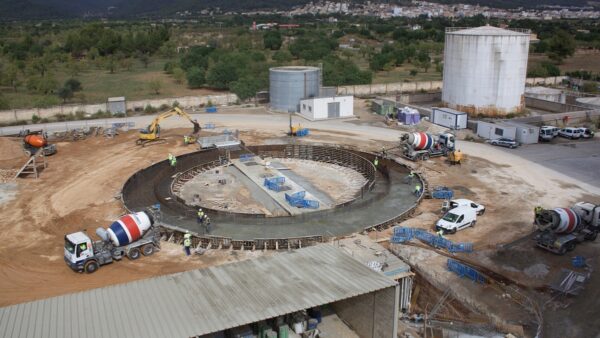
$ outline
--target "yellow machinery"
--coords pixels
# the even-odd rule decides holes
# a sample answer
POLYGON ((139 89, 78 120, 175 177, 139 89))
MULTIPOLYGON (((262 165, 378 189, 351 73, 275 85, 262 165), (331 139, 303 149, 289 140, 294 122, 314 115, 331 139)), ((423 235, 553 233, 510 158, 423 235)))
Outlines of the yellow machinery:
POLYGON ((447 154, 449 162, 453 165, 455 164, 459 164, 460 165, 462 160, 464 159, 464 154, 459 150, 454 150, 456 151, 448 152, 448 154, 447 154))
POLYGON ((183 117, 189 120, 194 126, 193 133, 189 137, 194 140, 196 139, 201 129, 200 125, 197 121, 192 119, 186 112, 175 106, 174 108, 157 116, 147 128, 140 130, 138 138, 135 144, 144 146, 148 144, 157 144, 166 142, 164 139, 160 138, 160 122, 165 119, 170 117, 176 115, 183 117))

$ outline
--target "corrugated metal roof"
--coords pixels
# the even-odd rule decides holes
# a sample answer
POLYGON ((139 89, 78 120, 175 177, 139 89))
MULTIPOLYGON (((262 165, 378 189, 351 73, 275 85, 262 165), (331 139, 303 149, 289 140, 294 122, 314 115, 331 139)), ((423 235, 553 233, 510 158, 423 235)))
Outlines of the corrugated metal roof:
POLYGON ((529 36, 529 33, 525 30, 519 31, 507 29, 500 28, 491 26, 480 26, 482 27, 468 28, 452 31, 447 31, 446 34, 461 35, 488 35, 507 36, 511 35, 518 36, 529 36))
POLYGON ((412 275, 410 266, 401 260, 395 255, 378 243, 369 238, 368 236, 358 234, 353 236, 342 239, 338 241, 340 248, 346 253, 362 263, 366 265, 372 262, 378 262, 383 268, 381 272, 384 275, 396 280, 412 275))
POLYGON ((164 276, 0 308, 0 336, 7 337, 186 337, 207 334, 360 295, 396 285, 395 281, 376 272, 329 244, 322 244, 316 246, 240 262, 164 276))

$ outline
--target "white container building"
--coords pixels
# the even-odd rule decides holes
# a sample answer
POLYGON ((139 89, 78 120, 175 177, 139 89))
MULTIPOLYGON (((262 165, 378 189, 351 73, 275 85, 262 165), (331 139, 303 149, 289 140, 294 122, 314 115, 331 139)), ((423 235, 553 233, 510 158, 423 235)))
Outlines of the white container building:
POLYGON ((469 113, 504 114, 522 109, 524 105, 524 96, 530 36, 530 30, 510 30, 487 26, 475 28, 459 28, 451 27, 446 29, 445 44, 442 101, 452 108, 469 113))
POLYGON ((438 108, 434 107, 432 110, 431 119, 432 123, 449 128, 455 130, 462 129, 466 129, 467 127, 468 116, 467 113, 459 111, 449 108, 438 108))
POLYGON ((510 125, 515 127, 515 140, 522 144, 533 144, 538 143, 539 139, 539 135, 540 129, 539 127, 527 124, 519 123, 510 121, 506 121, 505 124, 510 125))
POLYGON ((478 121, 477 126, 477 136, 490 140, 502 138, 515 139, 516 137, 516 126, 500 122, 492 122, 478 121))
POLYGON ((354 97, 350 95, 348 96, 316 97, 308 99, 300 100, 300 114, 309 120, 313 121, 316 120, 321 120, 337 118, 345 118, 354 116, 353 111, 354 97))

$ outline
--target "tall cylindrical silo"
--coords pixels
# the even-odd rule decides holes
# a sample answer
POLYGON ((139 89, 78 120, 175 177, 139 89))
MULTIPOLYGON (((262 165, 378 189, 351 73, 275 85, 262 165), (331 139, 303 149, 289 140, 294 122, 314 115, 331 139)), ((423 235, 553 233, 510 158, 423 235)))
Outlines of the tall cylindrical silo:
POLYGON ((270 69, 270 105, 272 110, 284 112, 299 112, 299 102, 301 99, 315 97, 319 95, 320 70, 316 67, 296 66, 289 66, 287 67, 275 67, 270 69))
POLYGON ((530 34, 529 30, 511 30, 488 26, 474 28, 447 28, 445 38, 443 84, 442 99, 449 107, 470 113, 480 113, 493 115, 507 113, 521 110, 524 106, 524 95, 527 67, 530 34))

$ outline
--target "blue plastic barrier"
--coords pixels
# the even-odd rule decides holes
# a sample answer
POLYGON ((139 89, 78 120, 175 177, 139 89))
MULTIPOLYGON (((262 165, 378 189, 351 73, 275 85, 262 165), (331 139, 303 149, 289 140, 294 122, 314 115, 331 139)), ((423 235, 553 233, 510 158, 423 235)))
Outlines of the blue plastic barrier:
POLYGON ((305 128, 303 128, 296 131, 296 136, 299 136, 300 137, 309 135, 309 129, 305 128))
POLYGON ((206 113, 217 113, 217 107, 211 106, 213 107, 208 107, 205 109, 206 113))
POLYGON ((254 157, 254 155, 252 154, 242 154, 241 156, 240 154, 239 160, 242 162, 244 162, 252 160, 254 157))
POLYGON ((318 201, 310 200, 304 200, 306 199, 302 200, 302 206, 305 208, 314 209, 318 209, 320 205, 318 201))
POLYGON ((572 264, 574 267, 581 268, 585 266, 586 264, 586 262, 585 257, 581 256, 576 256, 572 258, 572 264))
POLYGON ((416 238, 436 248, 443 248, 453 253, 460 252, 473 252, 473 247, 472 243, 454 243, 451 241, 436 234, 430 233, 422 229, 403 227, 395 227, 391 242, 396 243, 403 243, 416 238))
POLYGON ((433 190, 432 194, 432 198, 437 199, 452 199, 454 195, 453 196, 453 192, 450 188, 446 187, 435 187, 433 190))
POLYGON ((451 271, 455 273, 461 277, 466 277, 476 282, 481 283, 485 283, 487 279, 476 270, 453 259, 448 259, 447 263, 447 267, 449 271, 451 271))

